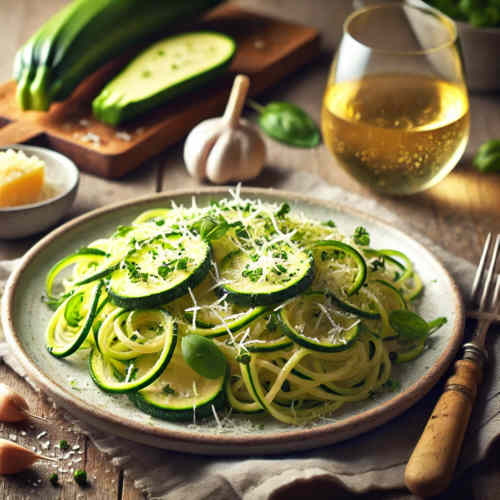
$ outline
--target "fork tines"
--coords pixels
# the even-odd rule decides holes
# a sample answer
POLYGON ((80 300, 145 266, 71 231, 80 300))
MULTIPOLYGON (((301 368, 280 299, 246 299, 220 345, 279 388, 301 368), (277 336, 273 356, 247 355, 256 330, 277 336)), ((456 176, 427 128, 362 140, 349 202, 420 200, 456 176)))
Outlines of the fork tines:
POLYGON ((496 235, 495 243, 491 249, 492 236, 490 232, 487 236, 472 287, 471 300, 473 306, 478 306, 476 311, 481 312, 486 310, 488 298, 491 297, 489 305, 493 313, 497 305, 500 293, 500 275, 497 275, 496 283, 493 294, 490 293, 493 282, 500 246, 500 234, 496 235), (485 269, 488 259, 489 263, 486 272, 485 269), (480 293, 479 304, 478 297, 480 293))

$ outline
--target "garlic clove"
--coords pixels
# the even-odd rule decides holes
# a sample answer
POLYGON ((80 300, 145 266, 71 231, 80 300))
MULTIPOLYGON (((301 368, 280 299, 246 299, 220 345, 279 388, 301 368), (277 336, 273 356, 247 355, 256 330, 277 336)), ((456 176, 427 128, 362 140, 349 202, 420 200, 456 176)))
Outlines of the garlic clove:
POLYGON ((24 470, 29 467, 35 462, 40 459, 43 459, 53 461, 57 460, 39 455, 38 455, 27 449, 11 441, 0 438, 0 475, 4 475, 15 474, 24 470))
POLYGON ((186 167, 191 176, 201 180, 206 177, 206 163, 208 155, 219 137, 226 127, 221 118, 213 118, 201 122, 197 126, 193 128, 186 140, 183 154, 186 167))
POLYGON ((0 421, 7 422, 17 422, 25 420, 27 417, 27 413, 29 408, 25 399, 21 396, 13 391, 11 388, 4 384, 0 384, 0 421))
POLYGON ((231 181, 244 180, 248 180, 254 178, 259 175, 264 165, 266 153, 265 144, 260 135, 250 123, 245 120, 240 120, 239 125, 228 129, 222 133, 213 146, 206 161, 206 176, 211 182, 221 184, 231 181))

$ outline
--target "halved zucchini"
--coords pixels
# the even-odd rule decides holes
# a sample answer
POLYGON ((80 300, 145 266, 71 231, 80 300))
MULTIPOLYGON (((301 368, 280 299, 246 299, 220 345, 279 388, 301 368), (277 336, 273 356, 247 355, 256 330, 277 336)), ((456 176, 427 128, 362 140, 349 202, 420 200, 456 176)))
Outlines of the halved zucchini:
POLYGON ((155 43, 132 60, 126 68, 107 84, 92 104, 94 114, 99 120, 112 125, 117 125, 147 111, 167 102, 177 96, 202 86, 223 72, 229 65, 236 49, 235 40, 221 33, 200 31, 175 35, 155 43))
POLYGON ((209 245, 195 235, 181 235, 177 233, 169 234, 160 234, 131 252, 122 262, 119 268, 112 273, 108 291, 111 301, 120 307, 138 309, 153 308, 171 301, 187 293, 189 288, 193 288, 204 279, 209 270, 211 253, 209 245))
POLYGON ((89 333, 98 309, 99 300, 103 286, 102 282, 92 285, 87 285, 80 288, 63 302, 58 308, 52 317, 47 329, 47 333, 46 346, 49 353, 58 358, 66 357, 74 353, 85 341, 89 333))
POLYGON ((173 421, 192 421, 194 416, 203 418, 213 415, 212 405, 215 410, 222 408, 225 402, 225 396, 224 387, 227 374, 215 379, 206 378, 200 375, 190 368, 183 358, 180 350, 176 350, 172 360, 159 378, 151 385, 145 389, 129 394, 130 400, 141 410, 157 418, 173 421))
POLYGON ((292 300, 279 310, 279 320, 282 331, 292 340, 296 343, 311 350, 326 352, 336 352, 348 349, 358 337, 360 330, 360 323, 358 319, 346 314, 335 306, 329 296, 321 292, 310 292, 292 300))

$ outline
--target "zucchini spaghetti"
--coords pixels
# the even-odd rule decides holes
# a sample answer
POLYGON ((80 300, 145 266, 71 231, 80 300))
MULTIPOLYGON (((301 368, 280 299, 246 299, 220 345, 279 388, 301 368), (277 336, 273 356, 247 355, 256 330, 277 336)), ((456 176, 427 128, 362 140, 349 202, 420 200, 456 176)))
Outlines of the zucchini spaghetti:
POLYGON ((126 226, 119 226, 113 235, 95 241, 56 263, 46 277, 46 301, 55 311, 47 327, 46 344, 51 355, 62 358, 78 352, 88 357, 90 377, 100 389, 113 393, 125 393, 138 408, 155 417, 175 421, 189 421, 196 417, 217 417, 217 411, 226 409, 236 413, 266 413, 283 423, 300 425, 332 413, 343 405, 368 398, 389 383, 393 364, 411 361, 423 352, 427 338, 447 320, 441 317, 428 322, 415 313, 413 303, 424 287, 410 260, 398 250, 371 248, 368 231, 359 226, 350 237, 344 236, 332 221, 317 222, 291 210, 287 203, 279 205, 241 198, 238 187, 230 196, 203 207, 175 206, 146 211, 126 226))

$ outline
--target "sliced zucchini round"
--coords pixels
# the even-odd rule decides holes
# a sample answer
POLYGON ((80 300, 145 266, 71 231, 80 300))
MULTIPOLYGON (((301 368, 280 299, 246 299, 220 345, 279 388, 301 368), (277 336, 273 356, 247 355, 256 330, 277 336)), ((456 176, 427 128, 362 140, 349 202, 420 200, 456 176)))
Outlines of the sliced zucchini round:
MULTIPOLYGON (((121 361, 110 356, 104 356, 96 347, 92 351, 89 358, 89 370, 91 378, 98 387, 107 392, 118 393, 125 393, 141 389, 153 383, 162 373, 169 363, 175 348, 177 340, 177 324, 170 315, 164 313, 168 319, 165 323, 163 335, 164 339, 162 350, 156 353, 139 355, 133 359, 121 361)), ((100 348, 103 349, 102 342, 100 348)))
POLYGON ((156 381, 148 387, 140 391, 129 394, 130 400, 141 410, 157 418, 173 421, 188 421, 213 415, 212 407, 216 410, 223 408, 225 403, 225 393, 224 389, 227 373, 215 379, 209 379, 200 375, 190 368, 184 360, 180 351, 176 350, 171 362, 156 381))
POLYGON ((346 290, 347 295, 350 296, 357 292, 363 284, 366 278, 367 270, 365 261, 362 255, 352 246, 336 240, 323 240, 313 243, 312 248, 314 252, 320 252, 320 261, 327 261, 330 259, 338 259, 337 253, 340 253, 346 255, 353 260, 357 268, 352 280, 346 290), (332 252, 331 256, 329 252, 332 252))
POLYGON ((66 357, 74 353, 85 341, 89 333, 98 309, 99 300, 103 286, 102 282, 92 285, 87 285, 78 289, 59 306, 48 325, 46 337, 46 344, 48 352, 54 356, 59 358, 66 357))
POLYGON ((227 300, 243 306, 262 306, 275 304, 281 302, 297 295, 308 289, 314 278, 314 263, 311 255, 307 251, 284 244, 283 245, 275 244, 266 251, 260 254, 251 252, 245 253, 239 250, 232 252, 223 259, 220 270, 222 283, 218 289, 218 293, 227 295, 227 300))
POLYGON ((336 352, 348 349, 357 338, 360 332, 360 323, 358 319, 346 314, 335 306, 329 296, 321 292, 310 292, 292 300, 279 310, 279 320, 282 331, 292 340, 296 343, 311 350, 326 352, 336 352))
POLYGON ((189 288, 193 288, 203 280, 209 271, 211 253, 210 246, 197 236, 191 235, 182 235, 178 233, 162 234, 149 240, 130 252, 128 256, 122 261, 119 268, 112 273, 108 291, 111 301, 120 307, 136 309, 153 308, 171 301, 187 293, 189 288))

